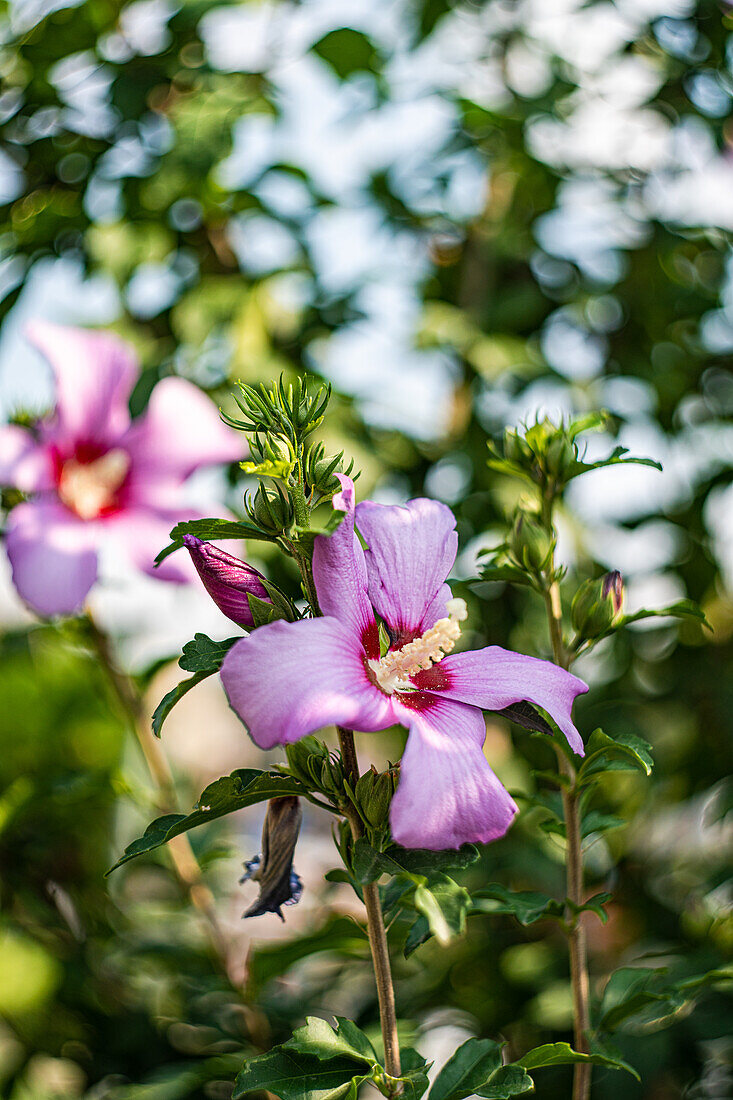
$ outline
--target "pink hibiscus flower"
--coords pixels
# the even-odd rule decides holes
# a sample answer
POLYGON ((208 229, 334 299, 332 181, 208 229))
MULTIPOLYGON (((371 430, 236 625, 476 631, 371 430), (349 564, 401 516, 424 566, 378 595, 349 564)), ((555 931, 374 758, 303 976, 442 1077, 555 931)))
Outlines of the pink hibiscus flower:
POLYGON ((144 572, 166 580, 187 581, 188 573, 169 559, 154 571, 154 559, 175 522, 199 515, 185 507, 180 490, 184 481, 200 466, 232 461, 242 456, 241 437, 222 423, 214 404, 192 384, 180 378, 165 378, 155 386, 145 413, 131 422, 127 403, 140 370, 131 348, 111 334, 36 322, 28 331, 29 339, 50 361, 56 386, 56 411, 32 430, 11 425, 0 429, 0 482, 32 496, 9 512, 6 542, 16 588, 23 599, 42 616, 63 615, 79 611, 98 575, 98 548, 107 537, 124 545, 133 563, 144 572))
POLYGON ((506 831, 517 808, 482 753, 486 730, 482 709, 497 711, 524 701, 540 706, 552 715, 574 751, 583 755, 583 742, 571 719, 572 701, 588 687, 573 675, 551 663, 493 646, 450 656, 467 610, 463 600, 453 600, 446 580, 458 550, 454 516, 444 504, 421 498, 400 507, 364 502, 355 507, 353 481, 340 474, 342 488, 333 505, 347 514, 333 536, 316 538, 312 570, 323 617, 288 623, 280 620, 261 627, 232 647, 223 664, 221 677, 231 705, 261 748, 290 743, 329 724, 371 732, 401 723, 409 732, 390 818, 392 837, 403 846, 437 850, 496 839, 506 831), (390 650, 381 656, 377 612, 390 634, 390 650), (369 548, 365 551, 355 534, 355 521, 369 548))

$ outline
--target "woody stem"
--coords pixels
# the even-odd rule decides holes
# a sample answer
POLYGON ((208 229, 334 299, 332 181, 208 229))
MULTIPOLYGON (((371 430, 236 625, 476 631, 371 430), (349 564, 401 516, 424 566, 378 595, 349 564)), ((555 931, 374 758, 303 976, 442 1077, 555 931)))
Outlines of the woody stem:
MULTIPOLYGON (((375 882, 363 885, 363 895, 367 918, 367 926, 376 983, 385 1056, 385 1068, 390 1076, 399 1078, 401 1071, 395 1000, 388 945, 378 888, 375 882)), ((354 785, 359 777, 359 771, 353 732, 337 726, 342 758, 345 770, 354 785)), ((348 817, 354 841, 363 835, 363 828, 358 813, 348 817)))
MULTIPOLYGON (((557 753, 560 773, 566 781, 561 788, 566 834, 566 882, 568 898, 574 907, 582 906, 584 900, 581 821, 577 792, 575 786, 575 768, 564 752, 558 748, 557 753)), ((582 922, 582 914, 575 908, 568 923, 568 937, 573 1004, 574 1036, 575 1050, 584 1053, 589 1053, 587 1034, 590 1029, 590 996, 585 927, 582 922)), ((564 640, 562 625, 562 605, 559 584, 556 578, 553 551, 545 568, 543 591, 554 660, 562 668, 567 669, 572 659, 564 640)), ((592 1065, 577 1063, 574 1068, 572 1100, 587 1100, 590 1096, 592 1065)), ((552 499, 543 501, 543 518, 548 531, 552 532, 552 499)))
MULTIPOLYGON (((158 794, 158 808, 165 813, 178 811, 173 779, 168 762, 146 719, 143 701, 132 679, 120 670, 115 663, 108 638, 88 613, 89 632, 93 648, 113 693, 135 735, 158 794)), ((200 867, 187 837, 181 834, 168 842, 168 848, 177 878, 206 924, 211 943, 225 973, 230 973, 227 943, 217 920, 213 895, 203 881, 200 867)))

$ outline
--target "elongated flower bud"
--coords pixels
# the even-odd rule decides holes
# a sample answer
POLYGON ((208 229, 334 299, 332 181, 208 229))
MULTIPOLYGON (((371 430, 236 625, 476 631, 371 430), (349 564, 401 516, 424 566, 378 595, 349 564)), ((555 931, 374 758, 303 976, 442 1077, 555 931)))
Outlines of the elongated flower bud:
POLYGON ((300 899, 303 888, 302 881, 293 868, 293 857, 302 819, 300 803, 298 796, 281 796, 269 800, 262 835, 262 853, 245 864, 245 873, 240 882, 251 880, 259 884, 260 890, 258 898, 242 916, 249 917, 258 916, 268 912, 276 913, 284 921, 281 906, 295 904, 300 899))
POLYGON ((622 576, 617 570, 598 579, 588 580, 579 588, 572 602, 571 615, 573 625, 581 638, 591 639, 598 637, 614 624, 620 614, 624 593, 622 576))
POLYGON ((267 602, 272 602, 262 582, 262 575, 243 561, 192 535, 184 535, 183 540, 198 573, 209 595, 225 615, 240 626, 246 628, 253 628, 254 622, 248 599, 249 594, 267 602))

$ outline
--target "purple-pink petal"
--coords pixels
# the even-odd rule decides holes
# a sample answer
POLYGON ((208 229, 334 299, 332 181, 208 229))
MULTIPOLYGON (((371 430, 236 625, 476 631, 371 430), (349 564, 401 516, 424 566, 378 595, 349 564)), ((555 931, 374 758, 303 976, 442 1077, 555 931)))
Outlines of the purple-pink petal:
POLYGON ((484 718, 479 709, 445 699, 418 695, 410 706, 395 702, 398 720, 409 729, 407 745, 401 761, 399 785, 391 804, 390 821, 392 836, 402 846, 439 850, 459 847, 465 843, 488 843, 506 833, 516 811, 515 803, 489 766, 482 751, 486 733, 484 718))
POLYGON ((293 742, 330 724, 338 724, 352 729, 373 731, 387 727, 395 722, 392 700, 377 689, 367 678, 363 649, 351 630, 333 618, 319 618, 290 623, 279 621, 261 627, 234 645, 223 662, 221 677, 229 702, 259 746, 268 749, 278 744, 293 742))
POLYGON ((428 499, 414 499, 405 506, 394 506, 363 502, 356 506, 356 523, 368 546, 365 556, 368 575, 370 599, 377 612, 382 616, 393 634, 403 640, 420 634, 445 614, 445 609, 437 610, 437 603, 455 558, 458 544, 454 515, 444 504, 428 499))
POLYGON ((243 457, 246 447, 243 436, 221 422, 217 407, 193 384, 183 379, 170 377, 162 380, 153 389, 146 411, 132 425, 121 444, 129 453, 132 461, 131 489, 137 500, 151 494, 154 500, 159 482, 181 483, 200 466, 234 461, 243 457))
POLYGON ((369 657, 379 659, 379 638, 377 625, 367 592, 367 573, 363 550, 354 532, 354 516, 355 494, 353 480, 345 475, 337 475, 343 489, 333 497, 333 508, 346 513, 339 527, 329 536, 319 536, 314 540, 313 574, 322 615, 334 617, 351 629, 355 636, 361 640, 369 657))
POLYGON ((262 582, 262 575, 247 563, 209 543, 190 535, 184 535, 183 540, 198 574, 207 592, 223 613, 234 622, 243 627, 250 628, 255 624, 248 599, 249 594, 268 602, 272 602, 262 582))
POLYGON ((13 582, 21 598, 41 616, 69 615, 80 611, 97 575, 97 554, 89 536, 89 527, 60 504, 39 501, 20 504, 10 512, 7 528, 6 547, 12 568, 13 582))
POLYGON ((46 322, 36 322, 28 326, 27 337, 48 359, 54 375, 56 392, 56 414, 53 426, 45 434, 62 450, 70 450, 77 443, 105 445, 116 442, 130 423, 128 401, 139 372, 138 364, 130 347, 111 333, 56 325, 46 322))
POLYGON ((29 431, 17 425, 7 425, 0 428, 0 484, 13 487, 27 493, 48 489, 52 487, 52 466, 48 450, 36 442, 29 431))
POLYGON ((512 652, 497 646, 482 649, 448 656, 435 667, 415 677, 415 682, 424 690, 439 691, 441 696, 488 710, 499 710, 523 700, 539 706, 549 713, 566 737, 572 750, 579 755, 584 755, 583 741, 572 720, 571 713, 575 698, 589 689, 582 680, 551 662, 512 652))

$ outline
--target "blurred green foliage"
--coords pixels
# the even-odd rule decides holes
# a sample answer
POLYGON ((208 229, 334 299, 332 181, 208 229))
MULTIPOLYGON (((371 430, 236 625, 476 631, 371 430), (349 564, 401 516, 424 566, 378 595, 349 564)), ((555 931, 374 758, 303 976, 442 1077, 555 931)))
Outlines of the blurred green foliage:
MULTIPOLYGON (((648 572, 703 605, 715 635, 692 623, 620 633, 592 667, 594 690, 576 706, 580 729, 641 736, 654 747, 654 776, 615 772, 603 782, 603 809, 625 822, 587 851, 590 894, 613 889, 608 923, 589 926, 591 961, 597 1004, 607 975, 621 963, 668 964, 675 976, 698 975, 721 965, 731 949, 724 777, 730 772, 733 680, 730 524, 731 219, 725 188, 707 189, 730 162, 731 14, 717 2, 546 6, 562 32, 546 34, 531 4, 411 2, 318 20, 292 44, 286 29, 320 5, 86 2, 56 9, 24 0, 2 8, 0 310, 9 323, 45 264, 63 262, 109 279, 120 299, 116 327, 136 343, 146 368, 132 402, 139 411, 159 375, 177 370, 223 398, 234 379, 263 380, 306 367, 333 375, 340 392, 324 430, 331 450, 345 449, 364 471, 359 492, 441 495, 457 512, 462 548, 497 544, 522 488, 486 467, 486 442, 530 404, 610 408, 620 440, 662 462, 673 491, 641 500, 633 487, 608 520, 593 520, 587 499, 570 496, 563 538, 580 574, 624 566, 605 557, 620 532, 651 546, 656 513, 670 549, 648 572), (399 103, 412 79, 443 104, 450 122, 422 159, 399 163, 399 151, 372 158, 352 188, 329 177, 362 97, 373 111, 399 103), (411 372, 417 425, 423 378, 441 361, 448 387, 426 392, 440 414, 427 431, 384 415, 394 397, 373 343, 348 371, 335 370, 350 353, 341 336, 388 327, 390 311, 372 313, 363 291, 393 280, 419 301, 403 351, 425 356, 411 372), (255 127, 294 124, 284 85, 289 70, 300 72, 305 106, 313 72, 338 82, 315 106, 352 95, 330 121, 335 140, 307 156, 292 137, 257 151, 255 127), (380 262, 339 280, 325 261, 313 227, 346 208, 373 210, 380 262), (238 244, 237 229, 257 215, 284 231, 288 247, 258 263, 251 237, 238 244), (607 133, 596 114, 582 130, 582 111, 632 86, 641 73, 648 82, 607 133), (488 185, 471 210, 452 200, 453 157, 488 185), (657 201, 679 176, 687 189, 684 209, 657 201), (212 35, 216 13, 256 20, 212 35), (391 38, 380 18, 392 6, 404 30, 391 38), (272 20, 267 47, 258 47, 258 13, 272 20), (222 54, 249 45, 248 63, 228 65, 222 54), (414 252, 395 264, 406 239, 414 252)), ((89 660, 48 628, 7 634, 0 651, 0 973, 0 1094, 9 1100, 86 1096, 114 1100, 228 1097, 244 1054, 288 1037, 308 1006, 349 1005, 372 1039, 377 1030, 365 948, 354 923, 324 907, 322 923, 252 955, 249 990, 236 990, 218 968, 161 855, 108 892, 103 874, 138 828, 127 819, 147 790, 89 660)), ((473 914, 464 937, 444 947, 431 940, 396 968, 398 1004, 405 1020, 459 1022, 469 1033, 508 1040, 512 1058, 536 1043, 569 1038, 570 1004, 564 941, 550 921, 521 926, 510 916, 473 914)), ((677 1005, 664 1022, 632 1017, 614 1039, 644 1083, 622 1082, 629 1099, 721 1098, 730 1093, 733 1010, 719 990, 677 1005)), ((487 581, 463 584, 476 646, 490 642, 547 655, 544 615, 532 592, 487 581)), ((551 835, 539 848, 526 818, 461 875, 471 892, 492 883, 562 896, 562 862, 551 835)), ((548 767, 550 750, 537 738, 495 721, 487 749, 507 783, 531 796, 530 768, 548 767)), ((567 1097, 568 1069, 543 1069, 543 1098, 567 1097)), ((598 1100, 618 1095, 617 1076, 598 1069, 593 1086, 598 1100)), ((204 855, 221 841, 215 827, 199 841, 204 855)), ((345 234, 335 259, 359 251, 345 234)))

